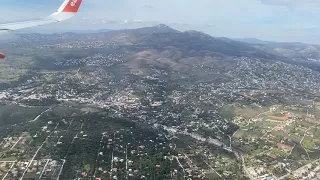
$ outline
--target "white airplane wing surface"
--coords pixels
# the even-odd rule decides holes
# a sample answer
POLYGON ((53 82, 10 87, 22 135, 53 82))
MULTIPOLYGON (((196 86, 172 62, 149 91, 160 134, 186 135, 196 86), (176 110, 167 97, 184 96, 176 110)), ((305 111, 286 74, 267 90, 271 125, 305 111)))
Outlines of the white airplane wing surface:
POLYGON ((58 10, 58 11, 44 18, 33 20, 17 22, 12 23, 0 24, 0 31, 8 31, 26 28, 37 26, 63 21, 68 19, 72 17, 77 13, 80 6, 82 2, 82 0, 65 0, 58 10))

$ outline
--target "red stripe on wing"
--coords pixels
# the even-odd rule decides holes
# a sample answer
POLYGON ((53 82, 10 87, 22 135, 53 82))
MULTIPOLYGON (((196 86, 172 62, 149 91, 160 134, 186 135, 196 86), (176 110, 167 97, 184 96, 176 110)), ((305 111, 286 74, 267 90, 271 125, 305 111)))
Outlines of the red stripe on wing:
POLYGON ((0 52, 0 59, 6 58, 5 57, 5 55, 4 54, 0 52))
POLYGON ((62 11, 63 12, 77 12, 82 2, 82 0, 70 0, 66 6, 62 11))

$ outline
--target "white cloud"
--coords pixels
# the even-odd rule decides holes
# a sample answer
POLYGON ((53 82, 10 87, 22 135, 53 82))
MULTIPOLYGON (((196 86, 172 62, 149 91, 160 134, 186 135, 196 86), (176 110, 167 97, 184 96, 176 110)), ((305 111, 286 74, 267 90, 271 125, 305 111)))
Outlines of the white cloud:
POLYGON ((283 6, 288 8, 292 10, 300 10, 305 11, 311 13, 317 12, 318 13, 320 9, 320 1, 318 0, 258 0, 260 1, 264 4, 276 6, 283 6))
MULTIPOLYGON (((306 28, 310 28, 315 29, 320 28, 320 16, 319 12, 320 4, 320 0, 160 0, 84 0, 83 4, 78 15, 70 20, 57 24, 45 26, 38 28, 42 30, 49 29, 109 29, 130 28, 155 25, 161 23, 167 24, 181 30, 193 29, 200 30, 215 36, 248 37, 257 37, 268 40, 272 40, 313 41, 315 35, 308 35, 306 28)), ((62 0, 57 1, 50 1, 50 6, 44 3, 40 4, 29 4, 18 9, 14 9, 10 8, 4 4, 0 7, 0 17, 6 17, 6 20, 13 20, 31 18, 45 16, 58 8, 62 0), (34 11, 34 9, 41 9, 41 11, 34 11)), ((14 0, 21 2, 27 2, 23 0, 14 0)), ((3 1, 10 2, 8 0, 3 1)))
POLYGON ((293 6, 306 5, 317 4, 317 3, 319 4, 318 0, 260 0, 262 3, 271 5, 286 6, 293 6))

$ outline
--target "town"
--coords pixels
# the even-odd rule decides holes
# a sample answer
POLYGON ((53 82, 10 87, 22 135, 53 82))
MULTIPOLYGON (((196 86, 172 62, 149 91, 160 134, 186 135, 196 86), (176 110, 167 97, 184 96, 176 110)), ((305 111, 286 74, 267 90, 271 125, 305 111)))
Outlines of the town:
MULTIPOLYGON (((303 179, 319 178, 320 140, 319 128, 320 106, 319 95, 320 74, 306 67, 275 60, 247 55, 235 56, 198 51, 168 46, 160 47, 152 43, 157 36, 151 36, 141 42, 134 42, 136 33, 128 34, 121 32, 113 34, 62 34, 50 35, 24 34, 20 40, 5 47, 10 54, 10 48, 18 49, 10 62, 1 62, 0 112, 0 135, 2 139, 0 146, 0 178, 5 179, 181 179, 303 179)), ((186 39, 200 35, 189 32, 182 34, 186 39)))

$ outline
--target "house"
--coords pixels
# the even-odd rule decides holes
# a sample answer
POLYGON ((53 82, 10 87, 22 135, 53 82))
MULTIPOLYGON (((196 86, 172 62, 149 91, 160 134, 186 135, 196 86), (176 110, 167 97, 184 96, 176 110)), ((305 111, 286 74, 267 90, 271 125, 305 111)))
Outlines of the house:
POLYGON ((280 149, 287 152, 292 150, 293 148, 294 147, 290 146, 280 143, 277 143, 278 150, 279 149, 280 149))
POLYGON ((119 170, 117 168, 113 168, 113 171, 116 172, 119 170))

